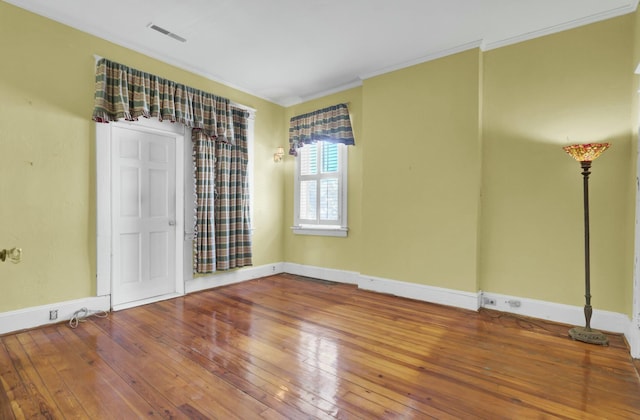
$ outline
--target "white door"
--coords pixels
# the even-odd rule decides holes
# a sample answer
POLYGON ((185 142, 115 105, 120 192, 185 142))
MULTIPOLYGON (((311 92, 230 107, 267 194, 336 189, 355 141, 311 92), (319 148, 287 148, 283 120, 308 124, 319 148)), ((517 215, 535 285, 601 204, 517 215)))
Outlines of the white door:
POLYGON ((112 308, 127 307, 172 296, 179 292, 176 287, 178 272, 183 269, 176 270, 176 227, 177 223, 176 194, 176 152, 178 136, 174 133, 158 131, 137 124, 113 125, 111 136, 111 165, 112 265, 112 308))

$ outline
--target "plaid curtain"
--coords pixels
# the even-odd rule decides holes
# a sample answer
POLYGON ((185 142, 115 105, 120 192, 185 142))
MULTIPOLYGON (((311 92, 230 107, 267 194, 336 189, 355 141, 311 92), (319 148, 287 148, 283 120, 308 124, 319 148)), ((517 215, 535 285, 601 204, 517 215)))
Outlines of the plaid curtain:
POLYGON ((214 216, 215 186, 215 141, 200 130, 193 130, 192 133, 195 189, 195 210, 196 214, 194 230, 195 234, 194 241, 194 273, 207 273, 214 272, 216 268, 215 221, 214 216))
POLYGON ((103 58, 97 62, 96 73, 93 119, 97 122, 107 122, 122 119, 135 121, 139 117, 155 117, 161 121, 165 120, 182 123, 195 129, 200 129, 207 135, 222 141, 234 142, 233 127, 230 100, 152 75, 103 58))
POLYGON ((220 142, 216 143, 216 194, 214 216, 215 214, 216 266, 217 270, 227 270, 252 265, 251 223, 250 219, 249 192, 247 169, 248 165, 247 122, 249 115, 246 111, 236 108, 232 108, 233 121, 235 137, 234 145, 220 142))
POLYGON ((121 119, 134 120, 141 116, 182 123, 192 128, 195 194, 195 206, 194 273, 206 273, 251 265, 252 261, 247 170, 248 159, 246 134, 248 113, 231 105, 229 100, 101 58, 97 64, 94 109, 92 118, 97 122, 107 122, 121 119))
POLYGON ((346 104, 339 104, 301 115, 292 117, 290 121, 289 136, 290 147, 289 154, 297 157, 297 149, 305 145, 321 141, 351 145, 355 145, 353 134, 348 108, 346 104))

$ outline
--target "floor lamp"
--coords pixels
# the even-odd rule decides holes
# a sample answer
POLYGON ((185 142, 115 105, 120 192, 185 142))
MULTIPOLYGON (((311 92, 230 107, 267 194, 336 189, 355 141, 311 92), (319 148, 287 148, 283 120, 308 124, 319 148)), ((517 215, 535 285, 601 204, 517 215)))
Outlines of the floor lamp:
POLYGON ((584 311, 586 323, 586 327, 575 327, 569 330, 569 335, 572 339, 592 344, 608 345, 608 339, 603 333, 592 329, 590 324, 592 313, 590 286, 590 261, 589 228, 589 208, 588 179, 590 174, 591 162, 603 153, 610 145, 609 143, 593 143, 589 144, 582 144, 567 146, 563 148, 565 151, 581 164, 583 178, 584 214, 585 264, 585 301, 584 311))

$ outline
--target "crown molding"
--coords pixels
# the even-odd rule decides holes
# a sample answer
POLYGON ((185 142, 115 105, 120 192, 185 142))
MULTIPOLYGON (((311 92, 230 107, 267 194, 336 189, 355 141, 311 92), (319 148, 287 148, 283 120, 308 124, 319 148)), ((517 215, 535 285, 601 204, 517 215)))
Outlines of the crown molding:
POLYGON ((598 22, 613 18, 634 12, 637 8, 639 0, 633 0, 629 5, 594 14, 586 17, 567 22, 557 25, 553 25, 539 30, 500 40, 488 42, 483 46, 483 51, 486 51, 503 47, 553 34, 598 22))
POLYGON ((479 48, 483 51, 487 51, 575 28, 597 22, 635 12, 640 0, 630 0, 628 5, 616 8, 582 18, 516 36, 494 41, 478 40, 444 49, 413 59, 363 73, 358 75, 359 80, 354 81, 317 92, 309 95, 280 98, 267 97, 247 88, 240 86, 211 73, 196 68, 188 63, 178 60, 172 60, 155 51, 130 42, 117 35, 100 33, 93 27, 82 21, 57 12, 55 8, 41 5, 37 8, 25 6, 24 2, 20 0, 3 0, 7 3, 105 40, 207 79, 263 100, 285 107, 291 106, 360 86, 364 80, 381 75, 431 61, 475 48, 479 48))
POLYGON ((300 97, 293 99, 282 101, 278 104, 287 107, 295 105, 315 99, 323 97, 357 87, 362 86, 362 80, 360 79, 336 87, 324 90, 308 95, 300 97))
POLYGON ((482 47, 483 41, 481 40, 476 40, 471 42, 455 46, 434 52, 418 58, 382 68, 361 74, 359 79, 364 80, 384 74, 399 70, 452 55, 472 49, 482 47))

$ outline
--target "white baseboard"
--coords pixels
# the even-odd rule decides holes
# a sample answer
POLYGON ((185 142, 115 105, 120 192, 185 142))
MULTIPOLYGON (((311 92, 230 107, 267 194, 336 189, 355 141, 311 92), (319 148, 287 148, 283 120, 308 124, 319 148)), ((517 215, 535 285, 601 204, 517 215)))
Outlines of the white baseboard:
POLYGON ((85 307, 90 311, 110 311, 110 295, 103 296, 92 297, 69 301, 55 303, 0 313, 0 334, 4 334, 56 323, 69 320, 75 312, 85 307), (49 320, 49 315, 51 310, 58 310, 58 316, 56 320, 49 320))
MULTIPOLYGON (((480 292, 480 300, 481 306, 490 309, 542 319, 577 326, 585 326, 584 310, 583 306, 574 306, 538 300, 504 295, 486 292, 480 292)), ((591 326, 595 329, 610 332, 624 334, 631 348, 632 357, 640 358, 640 332, 637 325, 633 323, 627 315, 619 313, 601 310, 594 308, 591 320, 591 326)))
POLYGON ((356 272, 326 268, 290 263, 284 263, 283 272, 301 276, 316 278, 317 279, 349 284, 358 284, 360 274, 356 272))
MULTIPOLYGON (((540 319, 544 319, 576 326, 584 326, 585 322, 583 307, 562 304, 538 300, 517 297, 485 292, 480 292, 481 298, 481 306, 490 309, 532 317, 540 319), (486 303, 488 299, 495 301, 495 305, 486 303), (519 302, 519 307, 516 302, 519 302)), ((618 333, 625 333, 628 329, 630 322, 629 317, 623 314, 614 312, 599 310, 594 307, 591 322, 591 326, 595 329, 618 333)))
POLYGON ((640 319, 636 319, 635 321, 630 322, 628 330, 625 334, 630 347, 630 353, 633 358, 640 359, 640 319))
POLYGON ((361 275, 357 287, 367 290, 408 298, 439 304, 467 309, 476 311, 479 307, 479 301, 477 293, 461 291, 457 290, 406 282, 361 275))
MULTIPOLYGON (((477 310, 482 307, 489 309, 578 326, 583 326, 585 321, 583 307, 562 304, 480 291, 476 293, 393 280, 364 275, 354 272, 288 263, 284 263, 283 272, 343 283, 356 284, 362 289, 382 293, 471 310, 477 310), (484 304, 485 299, 492 299, 496 304, 484 304)), ((640 318, 637 322, 633 322, 624 314, 594 309, 591 322, 593 328, 605 331, 624 334, 630 346, 631 357, 640 358, 640 318)))
MULTIPOLYGON (((0 313, 0 334, 5 334, 61 322, 68 321, 76 311, 82 308, 86 308, 91 311, 109 311, 111 308, 110 295, 91 297, 69 301, 49 304, 0 313), (49 320, 49 314, 51 310, 58 310, 58 316, 56 320, 49 320)), ((185 283, 185 293, 189 293, 212 288, 241 282, 271 275, 282 273, 283 263, 276 263, 257 267, 250 267, 209 276, 196 278, 185 283)), ((154 298, 147 301, 139 301, 114 307, 114 310, 120 310, 146 303, 154 302, 160 299, 154 298)))
MULTIPOLYGON (((578 326, 584 325, 584 313, 581 307, 480 291, 476 293, 380 278, 361 274, 356 272, 280 262, 256 267, 250 267, 197 278, 187 281, 185 285, 185 294, 242 282, 281 273, 286 273, 342 283, 355 284, 361 289, 471 310, 478 310, 481 306, 489 309, 578 326), (488 299, 496 304, 488 304, 488 299)), ((110 296, 106 295, 44 305, 0 313, 0 335, 69 320, 77 310, 82 309, 110 311, 110 296), (50 310, 58 310, 57 320, 49 321, 50 310)), ((605 331, 624 334, 630 346, 631 357, 640 358, 640 319, 633 322, 625 314, 594 309, 591 324, 593 328, 605 331)))
POLYGON ((274 263, 255 267, 248 267, 230 271, 222 272, 206 276, 199 277, 186 281, 185 286, 185 292, 186 294, 213 288, 242 282, 272 275, 283 273, 283 263, 274 263))

